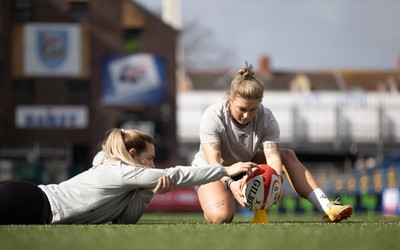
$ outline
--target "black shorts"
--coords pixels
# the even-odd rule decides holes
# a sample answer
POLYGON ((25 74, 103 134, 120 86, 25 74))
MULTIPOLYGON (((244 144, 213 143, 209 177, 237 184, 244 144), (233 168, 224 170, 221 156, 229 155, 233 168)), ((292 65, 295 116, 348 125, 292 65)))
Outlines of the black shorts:
POLYGON ((14 181, 10 180, 0 182, 0 224, 4 225, 7 224, 49 224, 51 221, 51 214, 49 202, 46 195, 43 192, 36 184, 24 181, 14 181))

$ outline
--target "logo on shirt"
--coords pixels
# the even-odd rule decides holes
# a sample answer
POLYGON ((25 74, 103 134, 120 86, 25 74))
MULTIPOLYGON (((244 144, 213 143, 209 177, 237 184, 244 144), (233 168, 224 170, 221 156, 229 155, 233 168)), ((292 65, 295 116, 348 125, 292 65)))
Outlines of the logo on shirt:
POLYGON ((239 135, 238 140, 240 146, 242 146, 246 147, 248 144, 248 139, 247 141, 248 135, 244 134, 240 134, 242 135, 239 135))

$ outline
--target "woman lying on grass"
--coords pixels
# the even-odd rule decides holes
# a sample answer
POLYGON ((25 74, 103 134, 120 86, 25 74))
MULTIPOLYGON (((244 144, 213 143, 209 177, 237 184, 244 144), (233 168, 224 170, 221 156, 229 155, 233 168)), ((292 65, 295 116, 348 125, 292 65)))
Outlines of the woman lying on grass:
POLYGON ((203 168, 180 166, 164 169, 155 169, 153 159, 155 155, 154 140, 151 136, 136 130, 111 129, 102 145, 102 151, 95 156, 92 167, 70 179, 59 184, 37 185, 29 182, 9 180, 0 182, 0 224, 97 224, 110 222, 118 224, 134 224, 141 218, 154 193, 164 193, 173 189, 198 185, 218 180, 225 176, 234 176, 240 173, 248 172, 257 165, 253 163, 238 163, 228 168, 221 165, 211 165, 203 168))

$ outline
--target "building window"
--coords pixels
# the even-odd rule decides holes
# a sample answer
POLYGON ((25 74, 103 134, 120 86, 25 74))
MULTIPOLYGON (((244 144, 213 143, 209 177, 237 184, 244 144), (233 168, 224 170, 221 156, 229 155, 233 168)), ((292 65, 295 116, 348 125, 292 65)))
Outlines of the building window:
POLYGON ((124 52, 129 53, 134 53, 139 51, 141 46, 140 45, 140 35, 142 30, 140 29, 125 29, 124 32, 124 44, 123 46, 124 52))
POLYGON ((69 82, 69 99, 72 101, 77 101, 79 102, 84 101, 88 102, 90 97, 89 90, 89 82, 84 80, 73 80, 69 82))
POLYGON ((15 0, 13 1, 12 2, 12 14, 14 21, 29 21, 33 19, 33 0, 15 0))
POLYGON ((28 102, 33 100, 34 98, 35 93, 34 92, 34 81, 32 80, 16 80, 13 82, 14 96, 15 100, 17 101, 28 102))
POLYGON ((78 2, 70 2, 69 5, 70 9, 69 10, 69 17, 70 21, 79 22, 85 21, 88 20, 88 13, 89 15, 88 7, 88 3, 86 2, 82 2, 76 1, 78 2))

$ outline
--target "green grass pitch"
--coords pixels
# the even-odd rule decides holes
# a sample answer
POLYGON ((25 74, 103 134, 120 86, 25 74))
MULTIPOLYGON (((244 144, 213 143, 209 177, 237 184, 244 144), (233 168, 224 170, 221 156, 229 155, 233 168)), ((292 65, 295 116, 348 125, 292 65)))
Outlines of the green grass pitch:
POLYGON ((250 250, 257 249, 287 249, 293 250, 304 249, 311 250, 316 249, 321 250, 340 249, 363 250, 372 249, 383 250, 388 249, 393 250, 400 249, 400 218, 387 218, 380 215, 354 215, 348 220, 335 224, 323 224, 320 216, 292 215, 269 215, 270 225, 257 225, 251 224, 252 218, 237 216, 231 224, 213 225, 205 223, 200 213, 146 213, 136 225, 114 225, 110 224, 98 225, 57 225, 35 226, 0 226, 0 250, 44 250, 48 249, 61 250, 67 249, 72 250, 111 249, 115 250, 136 249, 183 249, 187 250, 242 249, 250 250))

